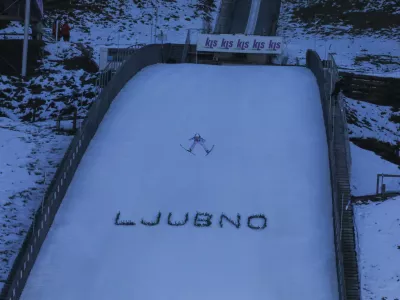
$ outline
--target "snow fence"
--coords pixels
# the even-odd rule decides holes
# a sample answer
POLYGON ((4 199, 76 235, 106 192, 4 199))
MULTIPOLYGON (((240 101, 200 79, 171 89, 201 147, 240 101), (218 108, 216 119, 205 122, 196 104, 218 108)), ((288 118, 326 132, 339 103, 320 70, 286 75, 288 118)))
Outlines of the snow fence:
POLYGON ((355 231, 353 215, 353 209, 350 201, 350 177, 351 163, 345 109, 341 98, 332 98, 330 93, 334 90, 334 85, 337 79, 337 69, 332 56, 331 64, 328 68, 324 68, 321 60, 316 51, 308 50, 306 56, 307 66, 313 73, 316 77, 320 92, 321 103, 324 117, 329 153, 332 192, 333 210, 334 240, 336 256, 336 262, 339 290, 340 300, 360 300, 360 287, 356 252, 355 231))
POLYGON ((31 270, 39 253, 41 247, 51 226, 57 212, 82 157, 91 140, 95 134, 99 125, 110 106, 113 100, 128 81, 142 69, 148 66, 167 61, 170 48, 170 44, 158 45, 153 44, 144 47, 136 51, 118 70, 109 83, 102 91, 91 107, 85 120, 82 127, 77 132, 70 144, 58 168, 54 177, 47 190, 43 201, 36 213, 33 221, 20 250, 14 262, 6 282, 0 294, 0 300, 17 300, 21 295, 31 270))

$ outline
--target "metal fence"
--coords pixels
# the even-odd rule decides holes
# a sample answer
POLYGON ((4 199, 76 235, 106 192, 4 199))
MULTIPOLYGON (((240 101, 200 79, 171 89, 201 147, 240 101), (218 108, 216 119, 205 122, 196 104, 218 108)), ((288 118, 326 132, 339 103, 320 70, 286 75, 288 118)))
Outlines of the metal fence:
POLYGON ((187 30, 187 34, 184 46, 183 51, 181 62, 182 63, 186 63, 187 61, 188 56, 190 48, 190 45, 197 43, 198 35, 204 33, 206 33, 206 30, 204 28, 200 29, 196 28, 191 28, 187 30))
POLYGON ((350 152, 347 131, 347 125, 344 107, 341 97, 333 98, 331 96, 335 83, 338 78, 337 68, 331 55, 330 60, 324 67, 320 58, 315 51, 307 50, 307 66, 313 73, 316 77, 320 92, 321 103, 324 117, 329 153, 330 173, 331 179, 333 211, 334 238, 337 272, 340 300, 360 299, 359 290, 359 285, 355 237, 352 209, 350 202, 350 175, 351 165, 350 152))
POLYGON ((96 81, 96 85, 98 93, 100 93, 106 85, 110 82, 112 77, 115 75, 118 70, 125 62, 129 57, 139 49, 146 45, 144 44, 136 44, 126 48, 117 48, 115 49, 111 48, 108 50, 113 58, 107 65, 103 70, 101 70, 96 81))
MULTIPOLYGON (((352 163, 350 145, 349 137, 347 127, 348 129, 347 116, 347 112, 345 103, 343 98, 340 93, 337 99, 337 104, 341 114, 341 121, 345 130, 343 130, 345 137, 344 139, 346 151, 347 165, 348 166, 349 178, 351 178, 351 169, 352 163)), ((330 73, 330 87, 329 94, 333 93, 334 87, 334 83, 336 83, 340 78, 338 67, 331 53, 328 54, 326 69, 327 68, 330 73)))
POLYGON ((334 133, 333 128, 334 117, 333 119, 332 105, 328 102, 327 91, 327 84, 333 85, 325 80, 325 74, 322 63, 317 53, 310 51, 307 52, 307 67, 311 69, 317 79, 320 92, 320 96, 324 118, 329 152, 330 171, 332 191, 333 209, 333 217, 335 241, 336 263, 340 299, 343 300, 344 290, 344 281, 343 258, 340 240, 341 225, 340 218, 341 212, 340 214, 341 207, 336 186, 336 176, 334 171, 335 161, 335 156, 333 152, 333 137, 334 133))
POLYGON ((380 195, 381 197, 385 197, 385 195, 393 193, 400 193, 400 174, 388 174, 380 173, 382 174, 377 174, 376 195, 380 195), (390 179, 392 179, 392 182, 390 182, 390 179), (386 181, 385 183, 385 179, 386 177, 386 181))
POLYGON ((120 67, 110 83, 103 90, 90 109, 87 117, 82 127, 78 129, 76 134, 69 146, 58 168, 54 177, 45 194, 44 200, 34 216, 34 220, 28 232, 21 248, 15 260, 10 273, 0 295, 0 300, 17 300, 21 295, 29 275, 60 205, 82 157, 97 129, 113 100, 128 81, 138 72, 145 67, 151 65, 163 62, 169 50, 170 44, 162 45, 150 45, 138 50, 120 67))

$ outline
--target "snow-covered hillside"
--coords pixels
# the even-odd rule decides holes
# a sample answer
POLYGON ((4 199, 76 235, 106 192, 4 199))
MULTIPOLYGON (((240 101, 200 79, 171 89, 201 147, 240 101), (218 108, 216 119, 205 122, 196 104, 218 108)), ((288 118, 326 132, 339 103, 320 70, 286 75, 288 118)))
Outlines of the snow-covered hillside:
MULTIPOLYGON (((97 60, 100 47, 125 47, 137 44, 147 44, 162 41, 150 36, 155 33, 155 7, 142 7, 129 0, 111 0, 102 2, 84 1, 73 1, 73 7, 58 5, 58 9, 46 9, 45 54, 41 62, 41 66, 33 76, 23 80, 17 77, 0 75, 0 115, 9 118, 0 118, 0 163, 2 167, 0 180, 0 289, 1 289, 31 221, 30 217, 40 204, 45 190, 72 137, 53 132, 55 125, 54 119, 60 110, 70 105, 78 107, 78 115, 85 116, 97 93, 95 85, 96 71, 85 59, 77 46, 79 42, 92 50, 97 60), (51 37, 50 23, 56 18, 67 16, 72 29, 70 42, 54 42, 51 37), (23 122, 31 119, 33 101, 39 101, 40 105, 37 111, 37 122, 33 124, 23 122), (46 181, 42 182, 46 173, 46 181)), ((164 36, 164 42, 176 42, 183 43, 189 28, 202 28, 203 22, 194 5, 196 1, 177 0, 159 2, 157 36, 162 29, 164 36)), ((17 22, 11 22, 6 28, 0 29, 0 39, 21 38, 21 36, 1 35, 1 33, 23 33, 23 26, 17 22)), ((216 10, 210 15, 215 20, 216 10)), ((221 1, 215 1, 218 7, 221 1)))
POLYGON ((141 71, 124 86, 102 122, 76 172, 33 268, 22 295, 21 300, 106 300, 139 299, 215 300, 228 299, 277 299, 281 300, 308 299, 338 300, 333 237, 331 192, 328 153, 317 85, 310 70, 298 67, 222 66, 187 64, 151 65, 141 71), (191 155, 178 145, 191 146, 189 139, 196 131, 202 135, 208 148, 215 144, 214 150, 207 156, 200 144, 195 147, 191 155), (132 220, 137 226, 118 226, 122 220, 132 220), (236 226, 220 218, 221 212, 232 218, 236 226), (296 87, 282 92, 282 85, 292 83, 296 87), (265 89, 275 101, 264 101, 265 89), (182 226, 168 226, 168 212, 171 216, 169 223, 180 222, 182 226), (208 88, 202 88, 205 81, 209 81, 208 88), (251 220, 252 215, 264 216, 251 220), (179 90, 170 88, 180 84, 179 90), (231 85, 240 76, 241 81, 231 85), (115 217, 119 210, 122 218, 115 217), (154 226, 145 226, 150 221, 154 226))
MULTIPOLYGON (((339 68, 342 71, 375 75, 385 77, 400 77, 400 42, 395 37, 400 35, 400 1, 362 1, 316 0, 312 1, 296 0, 283 0, 277 34, 284 37, 289 64, 296 64, 298 60, 301 65, 305 65, 305 56, 307 49, 315 49, 322 59, 326 59, 328 53, 332 53, 339 68)), ((362 300, 400 300, 400 281, 398 269, 400 262, 399 238, 400 234, 399 217, 400 197, 385 202, 354 205, 356 227, 358 238, 359 271, 361 280, 362 300)), ((352 166, 351 189, 353 196, 359 196, 375 193, 377 173, 400 174, 400 163, 393 155, 394 146, 400 139, 399 108, 386 107, 352 99, 345 98, 348 114, 351 143, 352 166)), ((388 189, 400 189, 400 178, 384 179, 388 189)))
POLYGON ((28 124, 6 118, 0 116, 0 237, 0 289, 7 277, 10 267, 32 221, 32 217, 42 200, 45 191, 72 137, 67 135, 57 135, 52 132, 53 122, 40 122, 33 124, 28 124))
MULTIPOLYGON (((141 45, 146 44, 167 42, 184 43, 188 28, 200 29, 203 28, 203 22, 195 6, 197 0, 150 1, 136 0, 110 0, 103 2, 96 2, 83 0, 75 4, 72 10, 67 12, 61 9, 48 10, 45 19, 50 24, 56 18, 65 19, 72 25, 71 36, 71 42, 79 42, 88 46, 94 50, 94 58, 98 63, 99 55, 99 49, 102 47, 128 47, 137 44, 141 45)), ((217 9, 211 14, 211 18, 215 20, 217 9)), ((219 5, 220 0, 215 2, 219 5)))
POLYGON ((300 64, 305 64, 305 54, 308 49, 313 49, 317 51, 322 59, 326 58, 328 53, 333 53, 337 64, 341 70, 357 73, 370 74, 381 76, 400 77, 400 47, 399 40, 393 37, 400 35, 400 13, 400 6, 397 0, 387 1, 383 0, 373 1, 364 1, 316 0, 312 1, 296 0, 282 0, 281 13, 278 25, 278 35, 284 37, 286 47, 285 51, 289 57, 288 64, 295 64, 298 57, 300 64))
MULTIPOLYGON (((380 202, 357 203, 353 205, 355 217, 355 229, 357 233, 357 247, 362 300, 400 299, 400 276, 398 269, 400 262, 400 224, 399 219, 400 197, 380 202)), ((393 108, 379 106, 346 98, 346 102, 349 112, 349 126, 351 138, 369 138, 377 143, 393 144, 400 139, 399 134, 400 124, 392 121, 391 115, 399 115, 393 112, 393 108)), ((378 154, 373 151, 375 144, 369 149, 363 149, 352 143, 350 146, 352 158, 351 191, 354 196, 370 195, 376 193, 376 182, 377 174, 395 174, 400 175, 400 166, 384 159, 385 153, 378 154)), ((388 190, 400 190, 400 178, 386 178, 385 183, 388 190)))
POLYGON ((381 202, 354 205, 354 207, 358 244, 359 269, 361 281, 362 300, 371 300, 382 299, 391 300, 400 299, 400 275, 399 271, 400 259, 400 220, 399 216, 400 206, 400 196, 392 199, 381 202))
MULTIPOLYGON (((30 215, 39 206, 43 193, 72 137, 53 133, 54 122, 47 120, 55 117, 61 109, 69 105, 78 106, 79 115, 84 116, 96 95, 95 81, 97 72, 83 59, 76 43, 81 43, 93 50, 94 58, 98 62, 100 47, 124 47, 136 44, 161 43, 160 34, 163 30, 163 42, 184 42, 187 28, 201 28, 204 24, 194 9, 195 0, 160 1, 157 19, 155 5, 144 7, 129 0, 85 1, 72 1, 73 6, 58 5, 57 9, 46 9, 46 45, 41 67, 33 77, 23 81, 16 77, 0 76, 0 115, 8 118, 0 117, 0 200, 0 289, 30 224, 30 215), (71 42, 54 43, 50 37, 50 25, 54 18, 68 16, 68 22, 72 25, 71 42), (29 119, 32 101, 43 101, 38 110, 39 122, 34 124, 20 122, 20 118, 29 119), (156 20, 159 28, 155 30, 156 20)), ((308 48, 316 49, 323 60, 332 51, 340 68, 345 71, 400 77, 400 58, 399 27, 392 26, 400 15, 398 0, 350 1, 324 0, 325 6, 317 5, 313 11, 305 7, 307 2, 315 3, 320 1, 283 0, 277 35, 285 37, 290 64, 296 64, 296 58, 300 58, 300 64, 305 64, 305 53, 308 48), (375 14, 373 20, 360 12, 375 14)), ((364 299, 400 299, 398 275, 393 267, 400 264, 399 256, 393 247, 398 241, 400 234, 396 214, 400 199, 376 204, 356 205, 355 209, 359 240, 360 268, 364 299), (382 241, 378 249, 375 239, 382 241), (392 262, 387 264, 386 258, 392 262)), ((346 98, 349 115, 350 138, 373 138, 376 143, 393 145, 399 138, 399 125, 392 116, 400 116, 399 111, 393 108, 379 106, 346 98)), ((364 150, 352 143, 351 148, 353 162, 352 177, 352 194, 358 196, 374 193, 377 173, 400 173, 398 165, 383 159, 373 152, 374 146, 363 144, 364 150)), ((21 23, 11 22, 7 28, 0 30, 0 38, 21 38, 21 36, 5 36, 1 33, 23 33, 21 23)), ((391 184, 395 187, 398 181, 393 180, 391 184)), ((211 15, 215 21, 216 11, 211 15)), ((220 0, 215 3, 220 6, 220 0)))
POLYGON ((400 139, 400 119, 396 123, 396 119, 400 118, 400 110, 387 106, 381 106, 361 101, 351 99, 345 97, 349 123, 349 131, 350 137, 365 138, 374 138, 381 141, 393 144, 400 139))
MULTIPOLYGON (((95 98, 96 94, 95 83, 96 75, 91 67, 79 58, 83 54, 77 47, 78 42, 93 50, 93 58, 98 64, 100 47, 125 47, 152 43, 171 42, 184 43, 188 28, 200 29, 204 26, 200 13, 196 11, 195 1, 178 0, 174 1, 160 1, 159 6, 151 5, 136 5, 132 0, 111 0, 104 2, 97 2, 81 0, 61 9, 47 9, 44 21, 47 26, 44 38, 46 42, 45 52, 40 69, 33 77, 21 82, 18 78, 0 76, 0 85, 6 104, 0 104, 6 114, 8 110, 20 116, 27 114, 26 107, 31 99, 40 99, 45 102, 39 107, 38 112, 42 119, 53 117, 63 108, 68 105, 80 106, 80 115, 84 117, 90 104, 95 98), (51 36, 51 24, 57 18, 67 21, 71 26, 71 41, 55 43, 51 36), (162 30, 163 39, 159 36, 162 30)), ((20 22, 11 22, 7 28, 0 30, 0 38, 21 38, 21 36, 2 36, 1 33, 23 33, 23 28, 20 22)), ((210 15, 215 22, 217 9, 210 15)), ((221 1, 215 1, 218 8, 221 1)))

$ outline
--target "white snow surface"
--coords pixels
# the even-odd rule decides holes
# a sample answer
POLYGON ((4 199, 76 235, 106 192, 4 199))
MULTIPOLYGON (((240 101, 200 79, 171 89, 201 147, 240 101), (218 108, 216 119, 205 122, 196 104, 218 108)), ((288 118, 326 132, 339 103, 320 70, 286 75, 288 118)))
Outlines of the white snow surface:
MULTIPOLYGON (((86 8, 78 8, 74 9, 74 14, 68 16, 69 23, 72 25, 71 36, 71 44, 79 42, 91 47, 94 51, 93 59, 99 64, 100 48, 104 47, 111 48, 126 48, 137 44, 141 45, 145 44, 162 43, 184 43, 186 39, 187 29, 202 29, 204 24, 199 13, 197 13, 195 7, 196 1, 192 0, 160 1, 154 0, 145 2, 142 7, 136 4, 131 0, 108 0, 106 5, 100 8, 100 12, 96 12, 90 11, 86 8)), ((217 19, 217 14, 221 0, 215 0, 216 9, 209 15, 212 19, 212 29, 217 19)), ((65 12, 57 11, 48 16, 49 21, 58 16, 62 18, 65 17, 65 12)), ((82 4, 91 2, 80 0, 82 4)), ((51 34, 51 27, 46 30, 51 34)))
MULTIPOLYGON (((333 54, 335 61, 338 66, 340 71, 358 73, 365 75, 400 78, 400 46, 398 38, 393 38, 399 36, 399 26, 394 26, 389 30, 364 30, 362 34, 356 33, 351 25, 340 24, 334 25, 326 25, 320 24, 315 19, 309 24, 304 23, 292 20, 295 8, 309 6, 319 1, 289 0, 283 0, 281 6, 281 10, 278 22, 277 35, 284 39, 284 45, 283 49, 284 55, 288 57, 288 64, 293 65, 295 64, 306 65, 306 53, 308 49, 315 50, 322 59, 326 59, 329 53, 333 54)), ((392 4, 394 2, 383 0, 377 0, 375 1, 358 1, 367 7, 364 11, 393 9, 400 6, 392 4)), ((322 17, 317 15, 316 18, 322 17)), ((399 8, 396 13, 399 13, 399 8)))
POLYGON ((355 219, 358 233, 357 236, 359 251, 359 268, 361 283, 361 299, 366 300, 385 299, 392 300, 400 298, 400 275, 399 271, 400 259, 400 220, 399 216, 400 206, 400 197, 399 197, 382 202, 354 205, 355 219))
MULTIPOLYGON (((400 112, 393 112, 391 108, 386 106, 381 106, 365 102, 351 99, 345 97, 347 112, 351 121, 348 125, 349 133, 350 137, 359 138, 372 138, 377 140, 395 145, 400 138, 400 125, 392 121, 392 117, 398 116, 400 112)), ((381 158, 373 152, 361 148, 350 142, 350 147, 352 159, 352 170, 351 183, 352 195, 357 196, 369 195, 376 193, 376 182, 377 174, 387 174, 400 175, 400 168, 399 166, 381 158)), ((400 178, 385 178, 384 181, 387 191, 400 191, 400 178)))
MULTIPOLYGON (((352 158, 352 166, 351 183, 352 195, 357 196, 376 194, 376 186, 377 174, 389 174, 400 175, 400 171, 398 166, 379 157, 374 152, 362 149, 351 143, 350 146, 352 158)), ((387 191, 400 191, 400 178, 385 178, 384 181, 387 191)))
POLYGON ((386 106, 381 106, 362 101, 355 100, 350 98, 344 97, 347 111, 350 117, 354 116, 357 122, 348 125, 350 137, 365 138, 372 138, 395 145, 400 139, 400 124, 393 122, 392 118, 400 116, 400 112, 394 112, 392 107, 386 106))
POLYGON ((28 229, 32 221, 32 216, 38 207, 60 161, 71 139, 71 136, 59 135, 54 134, 50 126, 55 127, 50 121, 31 124, 0 117, 0 229, 0 289, 2 288, 12 264, 19 250, 28 229))
MULTIPOLYGON (((331 213, 331 194, 326 139, 318 88, 315 78, 308 69, 297 67, 184 65, 157 65, 146 68, 125 85, 106 115, 80 164, 32 271, 22 296, 21 300, 140 299, 255 299, 261 297, 268 299, 338 299, 331 213), (184 151, 179 145, 189 146, 189 139, 196 131, 203 136, 208 146, 215 144, 213 152, 205 158, 202 147, 195 147, 196 157, 184 151), (252 230, 247 225, 247 216, 264 213, 269 222, 264 230, 252 230), (197 211, 213 214, 211 226, 206 229, 192 225, 197 211), (218 220, 222 212, 236 220, 238 212, 242 217, 241 226, 238 230, 226 221, 221 229, 218 220), (184 214, 189 212, 189 222, 180 228, 167 225, 168 212, 173 213, 173 221, 184 219, 184 214), (119 210, 122 219, 135 221, 137 226, 115 226, 114 219, 119 210), (152 228, 140 224, 140 219, 154 220, 159 210, 162 214, 160 223, 152 228), (282 89, 289 83, 293 88, 282 89)), ((261 225, 260 220, 253 220, 254 224, 261 225)))
MULTIPOLYGON (((164 42, 184 43, 188 28, 202 28, 203 24, 200 16, 196 13, 193 0, 163 1, 159 1, 158 17, 155 18, 155 1, 146 1, 146 3, 153 2, 153 7, 141 8, 134 4, 132 0, 110 0, 97 2, 80 0, 72 2, 75 9, 67 11, 68 21, 72 28, 70 42, 54 42, 51 36, 51 22, 58 16, 65 16, 65 9, 45 10, 46 27, 44 39, 46 43, 45 50, 47 54, 42 59, 42 73, 22 81, 16 77, 0 75, 0 98, 4 103, 0 110, 0 116, 5 115, 13 120, 0 118, 0 135, 1 139, 0 162, 2 167, 0 177, 0 290, 7 277, 31 222, 32 213, 38 207, 49 182, 72 137, 53 134, 51 127, 55 127, 55 121, 46 121, 56 116, 60 110, 71 104, 79 107, 78 112, 79 116, 86 116, 88 106, 95 98, 96 88, 92 79, 96 74, 81 70, 67 70, 65 60, 83 55, 75 43, 82 43, 93 49, 95 58, 98 63, 100 47, 126 47, 131 45, 154 42, 161 43, 154 35, 162 30, 164 34, 164 42), (39 98, 47 102, 38 110, 38 117, 45 122, 32 125, 18 122, 20 117, 28 113, 30 109, 25 105, 33 98, 39 98), (49 176, 42 184, 44 172, 49 176), (155 32, 156 20, 159 28, 155 32)), ((0 30, 0 39, 23 39, 23 22, 12 22, 5 28, 0 30), (6 36, 2 33, 15 33, 15 36, 6 36)), ((214 23, 221 0, 216 0, 217 9, 211 15, 214 23)), ((61 127, 71 127, 65 120, 61 127)))

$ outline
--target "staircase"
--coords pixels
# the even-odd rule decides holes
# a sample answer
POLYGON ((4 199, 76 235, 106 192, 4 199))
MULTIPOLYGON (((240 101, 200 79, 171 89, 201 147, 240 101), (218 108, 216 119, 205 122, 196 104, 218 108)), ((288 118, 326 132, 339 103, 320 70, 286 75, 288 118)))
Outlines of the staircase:
POLYGON ((346 123, 342 120, 344 112, 340 111, 340 106, 336 104, 334 116, 335 120, 333 145, 334 147, 335 175, 338 191, 339 204, 338 211, 342 213, 341 230, 341 246, 342 252, 345 292, 344 299, 349 300, 360 300, 360 295, 359 280, 356 247, 356 243, 353 214, 353 209, 351 205, 346 206, 351 198, 351 194, 349 174, 350 161, 348 161, 346 139, 346 123))
POLYGON ((190 45, 190 47, 188 53, 188 57, 187 62, 193 63, 204 64, 218 64, 218 63, 214 58, 214 53, 212 52, 196 52, 196 45, 190 45))
POLYGON ((166 60, 167 63, 181 63, 183 53, 185 44, 171 44, 171 46, 169 54, 167 59, 166 60))

